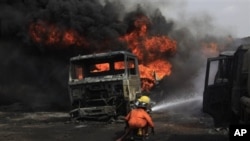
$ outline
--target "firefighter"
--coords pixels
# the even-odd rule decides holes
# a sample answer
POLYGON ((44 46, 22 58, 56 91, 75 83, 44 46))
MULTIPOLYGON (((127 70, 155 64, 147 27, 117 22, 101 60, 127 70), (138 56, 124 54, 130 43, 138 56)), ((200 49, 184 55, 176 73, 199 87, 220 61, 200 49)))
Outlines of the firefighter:
POLYGON ((115 141, 122 141, 129 133, 135 129, 141 128, 143 129, 142 131, 143 133, 141 134, 145 135, 147 131, 148 126, 151 127, 151 130, 154 135, 154 124, 151 117, 147 112, 147 107, 150 102, 150 98, 147 96, 142 96, 138 99, 137 103, 138 103, 136 108, 131 110, 125 118, 126 122, 127 125, 125 129, 125 133, 118 139, 115 141))

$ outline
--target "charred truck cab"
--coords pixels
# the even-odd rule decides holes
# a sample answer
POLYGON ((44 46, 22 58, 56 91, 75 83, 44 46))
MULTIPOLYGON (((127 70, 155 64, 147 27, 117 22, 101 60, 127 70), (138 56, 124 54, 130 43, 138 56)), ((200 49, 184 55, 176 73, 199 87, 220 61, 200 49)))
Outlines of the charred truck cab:
POLYGON ((207 67, 205 79, 205 83, 203 99, 203 111, 211 115, 214 120, 215 126, 220 127, 227 126, 231 124, 244 123, 250 123, 250 74, 249 76, 250 68, 250 44, 246 45, 242 45, 238 47, 236 51, 226 51, 221 53, 218 57, 212 58, 208 58, 207 63, 207 67))
POLYGON ((126 115, 129 111, 131 107, 134 103, 137 97, 141 92, 141 84, 138 66, 138 61, 136 56, 131 53, 124 51, 114 51, 116 52, 111 52, 78 56, 70 58, 69 85, 69 92, 71 103, 73 108, 70 112, 70 116, 73 118, 93 118, 100 119, 112 117, 116 117, 120 115, 126 115))

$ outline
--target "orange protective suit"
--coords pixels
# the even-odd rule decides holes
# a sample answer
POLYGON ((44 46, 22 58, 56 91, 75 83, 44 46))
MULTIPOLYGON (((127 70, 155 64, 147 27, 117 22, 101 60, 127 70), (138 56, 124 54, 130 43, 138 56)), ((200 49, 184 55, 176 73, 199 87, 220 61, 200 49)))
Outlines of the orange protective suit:
POLYGON ((151 117, 149 115, 145 110, 141 108, 136 108, 138 109, 132 109, 129 114, 125 117, 125 120, 127 120, 130 128, 142 128, 146 126, 147 125, 151 126, 149 127, 154 127, 154 124, 151 117))

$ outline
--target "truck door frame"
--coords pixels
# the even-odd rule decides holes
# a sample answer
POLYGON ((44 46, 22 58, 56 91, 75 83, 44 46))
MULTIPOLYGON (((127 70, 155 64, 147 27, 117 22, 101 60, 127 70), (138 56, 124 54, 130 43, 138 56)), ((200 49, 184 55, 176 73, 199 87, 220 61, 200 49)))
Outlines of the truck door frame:
POLYGON ((232 56, 218 56, 220 57, 208 58, 207 63, 205 79, 203 98, 203 110, 204 112, 209 114, 213 117, 215 126, 221 127, 226 126, 227 126, 231 119, 231 89, 230 89, 232 85, 232 75, 229 73, 232 73, 232 67, 233 63, 232 60, 232 56), (209 80, 211 71, 211 63, 218 61, 218 69, 215 75, 214 79, 213 84, 209 84, 209 80))

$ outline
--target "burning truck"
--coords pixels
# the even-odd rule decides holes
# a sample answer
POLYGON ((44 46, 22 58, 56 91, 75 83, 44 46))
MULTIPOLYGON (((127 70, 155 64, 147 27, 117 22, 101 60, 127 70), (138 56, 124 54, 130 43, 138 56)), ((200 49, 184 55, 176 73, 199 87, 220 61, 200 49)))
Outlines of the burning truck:
POLYGON ((69 85, 69 92, 71 103, 73 110, 70 111, 71 118, 86 118, 105 119, 110 117, 114 117, 127 114, 131 107, 134 103, 136 99, 141 93, 141 82, 139 73, 138 62, 137 58, 134 54, 124 51, 115 51, 113 52, 101 53, 95 54, 85 55, 73 57, 70 60, 69 85))
MULTIPOLYGON (((63 25, 64 21, 68 21, 67 18, 62 21, 49 20, 45 18, 36 18, 29 26, 29 34, 33 42, 42 46, 46 46, 49 51, 53 51, 62 50, 62 52, 67 52, 68 56, 77 55, 76 53, 82 54, 98 52, 105 52, 119 50, 125 50, 132 53, 124 52, 112 52, 105 54, 95 54, 72 57, 70 61, 69 93, 73 109, 70 113, 72 117, 98 117, 99 115, 110 116, 122 115, 126 113, 135 99, 136 95, 142 91, 148 91, 155 86, 157 82, 170 75, 172 71, 172 65, 168 59, 176 54, 177 42, 172 38, 168 36, 172 28, 172 22, 166 21, 159 11, 152 16, 147 15, 142 8, 130 12, 125 16, 123 20, 118 17, 112 16, 103 23, 103 18, 99 19, 99 17, 107 18, 107 15, 118 15, 117 12, 105 13, 111 10, 106 10, 107 6, 104 6, 101 14, 99 8, 93 7, 97 1, 90 3, 94 4, 90 6, 88 1, 79 1, 79 3, 70 3, 71 4, 77 4, 71 7, 80 7, 73 10, 78 17, 71 20, 78 24, 63 25), (96 14, 86 15, 81 9, 93 9, 96 14), (84 20, 92 19, 96 25, 92 25, 84 20), (163 24, 165 28, 159 29, 163 24), (116 67, 121 66, 121 68, 116 67)), ((103 7, 97 3, 97 7, 103 7)), ((70 4, 67 1, 65 5, 70 4)), ((115 5, 111 7, 117 7, 115 5)), ((58 19, 64 19, 62 17, 58 19)))

